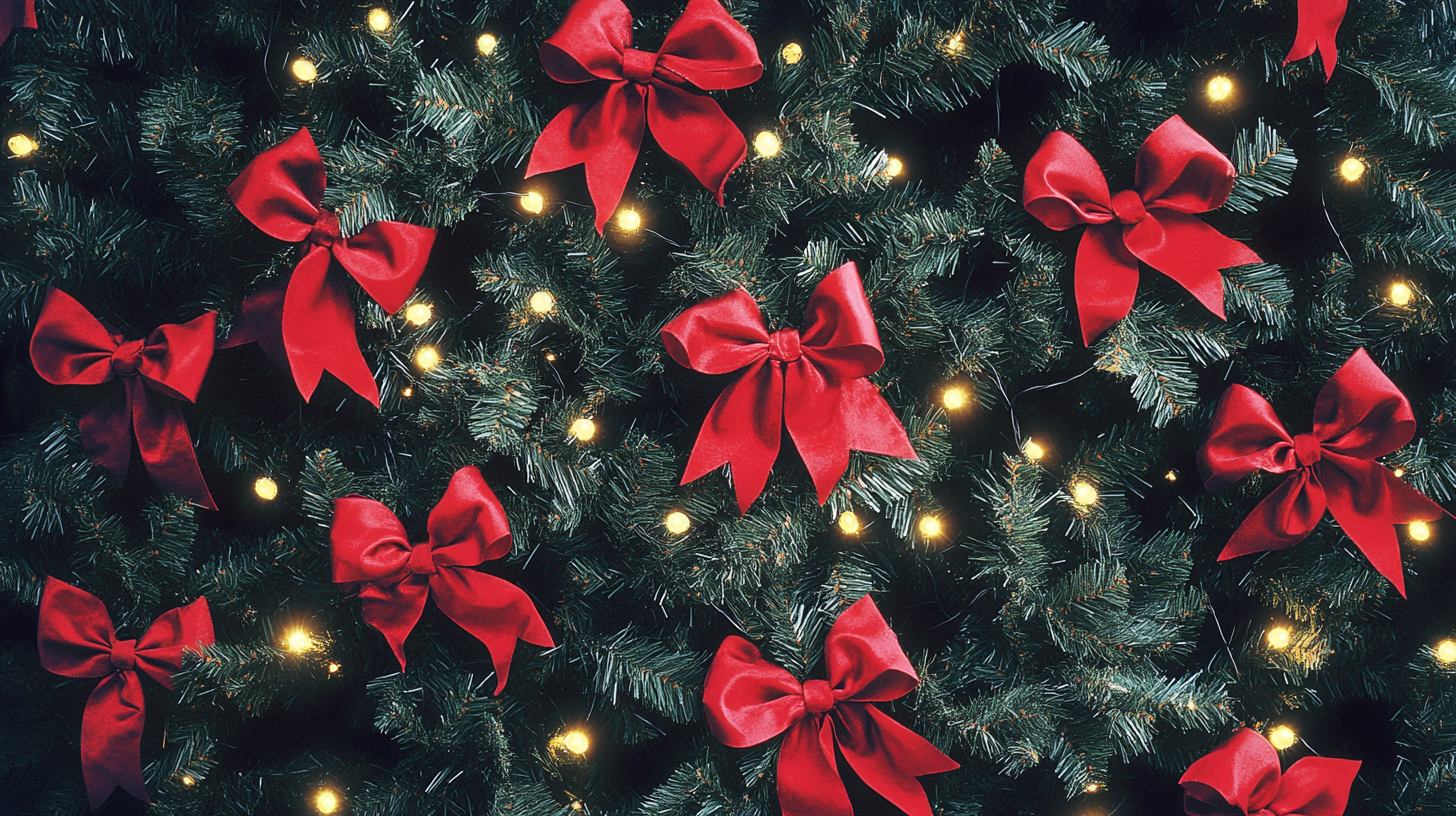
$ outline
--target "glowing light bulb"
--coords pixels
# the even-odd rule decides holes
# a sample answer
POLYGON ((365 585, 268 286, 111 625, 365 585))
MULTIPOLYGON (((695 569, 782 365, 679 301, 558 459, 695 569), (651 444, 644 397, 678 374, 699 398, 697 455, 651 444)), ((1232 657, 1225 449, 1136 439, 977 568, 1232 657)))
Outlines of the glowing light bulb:
POLYGON ((526 212, 534 215, 538 215, 544 210, 545 200, 541 193, 534 191, 530 191, 520 198, 520 207, 526 212))
POLYGON ((400 393, 403 398, 408 399, 413 396, 413 391, 412 387, 407 386, 402 388, 400 393))
POLYGON ((494 35, 490 33, 482 33, 476 41, 478 51, 483 55, 491 55, 498 46, 498 38, 494 35))
POLYGON ((1348 182, 1355 182, 1361 179, 1366 171, 1367 167, 1364 161, 1354 156, 1345 159, 1341 164, 1339 168, 1340 175, 1348 182))
POLYGON ((332 814, 338 811, 340 804, 340 799, 337 793, 328 789, 324 789, 317 794, 314 800, 315 807, 320 814, 332 814))
POLYGON ((555 362, 557 359, 557 355, 553 352, 548 351, 544 353, 544 359, 548 362, 555 362))
POLYGON ((1087 794, 1095 793, 1099 791, 1102 787, 1097 783, 1093 782, 1087 784, 1084 789, 1087 794))
POLYGON ((946 39, 943 49, 946 53, 954 56, 962 54, 965 50, 966 45, 965 40, 965 36, 963 32, 959 32, 946 39))
POLYGON ((255 480, 253 488, 257 496, 266 501, 270 501, 275 499, 279 492, 279 487, 275 480, 267 476, 261 476, 255 480))
POLYGON ((1395 477, 1400 478, 1404 476, 1405 472, 1404 468, 1395 467, 1392 472, 1395 477))
POLYGON ((568 432, 580 442, 588 442, 595 436, 596 428, 594 421, 588 418, 579 418, 572 423, 568 432))
POLYGON ((881 172, 887 177, 892 179, 897 177, 903 173, 904 167, 903 163, 900 159, 890 156, 881 172))
POLYGON ((837 521, 837 525, 842 532, 847 535, 855 535, 861 530, 861 522, 857 515, 851 511, 845 511, 839 517, 837 521))
POLYGON ((38 146, 36 142, 26 134, 15 134, 7 139, 7 147, 15 157, 24 157, 29 155, 35 151, 38 146))
POLYGON ((673 511, 666 516, 665 522, 665 526, 669 532, 675 535, 680 535, 685 533, 690 529, 691 521, 689 517, 684 513, 680 511, 673 511))
POLYGON ((582 731, 576 729, 565 734, 562 738, 562 745, 570 752, 577 755, 583 755, 590 749, 590 742, 589 737, 582 731))
POLYGON ((1234 89, 1233 81, 1227 76, 1220 74, 1209 79, 1206 88, 1206 93, 1209 99, 1214 102, 1224 102, 1232 96, 1234 89))
POLYGON ((1449 664, 1456 663, 1456 640, 1448 639, 1443 639, 1437 645, 1435 651, 1437 659, 1443 663, 1449 664))
POLYGON ((1428 540, 1432 534, 1429 525, 1425 522, 1419 520, 1408 525, 1408 534, 1411 539, 1418 542, 1423 542, 1428 540))
POLYGON ((1389 289, 1389 300, 1394 306, 1401 307, 1405 307, 1409 305, 1414 297, 1414 292, 1410 286, 1404 282, 1394 282, 1389 289))
POLYGON ((781 141, 774 132, 765 130, 758 133, 755 138, 754 143, 755 149, 761 157, 771 158, 779 154, 781 150, 781 141))
POLYGON ((797 43, 791 42, 782 47, 781 53, 781 57, 785 63, 791 65, 796 64, 801 61, 804 55, 803 48, 797 43))
POLYGON ((618 228, 626 232, 634 232, 640 228, 642 224, 642 219, 639 213, 634 209, 621 209, 617 214, 616 219, 616 224, 618 228))
POLYGON ((305 83, 312 83, 317 79, 318 75, 317 67, 313 62, 300 56, 291 63, 291 71, 298 80, 305 83))
POLYGON ((1175 482, 1179 479, 1175 470, 1170 470, 1165 474, 1164 478, 1171 483, 1175 482))
POLYGON ((1023 447, 1023 453, 1030 461, 1040 461, 1045 455, 1045 449, 1034 440, 1028 439, 1023 447))
POLYGON ((541 314, 545 314, 551 312, 555 307, 555 301, 554 297, 550 292, 543 290, 539 290, 532 294, 528 302, 529 308, 534 312, 541 314))
POLYGON ((381 33, 387 31, 390 27, 392 22, 389 12, 382 8, 375 8, 370 11, 367 18, 368 25, 372 31, 381 33))
POLYGON ((341 665, 335 662, 330 662, 327 667, 328 674, 335 674, 339 672, 341 668, 341 665))
POLYGON ((441 361, 441 357, 438 351, 432 346, 423 346, 415 352, 414 361, 416 366, 425 371, 429 371, 438 365, 441 361))
POLYGON ((932 515, 926 515, 921 517, 918 523, 918 529, 921 535, 927 538, 933 538, 938 537, 942 534, 943 526, 939 518, 932 515))
POLYGON ((970 400, 967 392, 964 388, 958 387, 952 387, 945 390, 942 395, 942 403, 947 410, 958 410, 966 406, 970 400))
POLYGON ((1071 494, 1075 504, 1085 507, 1089 507, 1097 503, 1099 498, 1098 492, 1094 486, 1087 482, 1078 481, 1071 486, 1071 494))
POLYGON ((421 302, 412 304, 406 309, 405 318, 407 322, 417 327, 422 326, 430 321, 433 316, 433 309, 431 304, 421 302))
POLYGON ((188 775, 183 775, 180 779, 181 784, 188 787, 192 787, 196 784, 196 780, 192 776, 188 775))
POLYGON ((1291 641, 1291 632, 1287 627, 1277 626, 1270 629, 1266 632, 1266 641, 1270 647, 1277 650, 1281 650, 1287 648, 1291 641))
POLYGON ((1269 732, 1268 738, 1271 744, 1278 750, 1285 750, 1292 747, 1297 741, 1297 736, 1293 730, 1286 726, 1278 726, 1269 732))
POLYGON ((302 628, 295 628, 287 633, 284 640, 284 647, 289 651, 296 654, 300 654, 313 650, 315 644, 310 634, 302 628))

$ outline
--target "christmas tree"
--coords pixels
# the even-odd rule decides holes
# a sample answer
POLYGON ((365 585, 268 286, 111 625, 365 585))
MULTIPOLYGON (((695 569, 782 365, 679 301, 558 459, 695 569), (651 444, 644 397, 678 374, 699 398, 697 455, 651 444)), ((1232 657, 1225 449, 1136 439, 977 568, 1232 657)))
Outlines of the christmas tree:
POLYGON ((1456 814, 1456 565, 1442 504, 1456 499, 1456 322, 1443 310, 1456 299, 1456 2, 889 0, 428 0, 399 4, 5 0, 3 71, 9 195, 0 206, 0 319, 5 329, 0 785, 7 813, 848 815, 1456 814))

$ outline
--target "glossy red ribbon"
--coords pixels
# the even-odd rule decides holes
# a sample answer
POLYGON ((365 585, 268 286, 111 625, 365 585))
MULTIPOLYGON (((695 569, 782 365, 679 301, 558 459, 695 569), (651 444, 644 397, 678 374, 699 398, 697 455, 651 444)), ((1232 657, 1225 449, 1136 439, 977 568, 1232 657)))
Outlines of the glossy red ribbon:
POLYGON ((1225 236, 1192 215, 1221 208, 1231 191, 1237 173, 1229 160, 1176 115, 1150 133, 1137 154, 1134 189, 1113 194, 1096 160, 1073 136, 1060 130, 1047 135, 1025 172, 1023 198, 1025 209, 1048 227, 1060 231, 1087 224, 1075 261, 1074 290, 1085 345, 1128 314, 1134 302, 1141 261, 1171 277, 1220 319, 1225 319, 1222 269, 1261 261, 1246 245, 1225 236))
POLYGON ((1331 78, 1337 62, 1336 36, 1347 9, 1347 0, 1298 0, 1298 20, 1295 40, 1284 61, 1285 66, 1292 61, 1309 57, 1318 49, 1325 70, 1327 82, 1331 78))
POLYGON ((826 638, 824 652, 829 679, 800 682, 783 669, 764 661, 755 645, 742 638, 730 635, 721 645, 705 680, 704 703, 709 729, 718 740, 731 747, 742 748, 758 745, 784 733, 777 766, 778 801, 785 816, 841 816, 852 812, 849 796, 837 768, 836 747, 863 781, 909 816, 931 816, 928 800, 916 777, 955 770, 960 766, 923 738, 868 703, 898 699, 918 687, 919 679, 892 632, 870 597, 866 595, 839 615, 826 638))
POLYGON ((85 455, 117 481, 123 480, 129 469, 134 436, 148 474, 162 491, 182 495, 209 509, 216 509, 202 475, 180 406, 174 400, 195 401, 213 354, 216 315, 211 311, 183 325, 168 324, 158 327, 144 340, 128 340, 107 328, 73 298, 56 288, 49 289, 30 343, 30 357, 39 376, 54 385, 97 385, 119 379, 120 384, 78 422, 85 455))
POLYGON ((746 158, 746 139, 715 101, 684 86, 707 91, 743 87, 757 80, 763 72, 752 36, 715 0, 690 0, 683 14, 669 30, 658 53, 632 49, 632 16, 621 0, 577 0, 557 31, 541 45, 540 59, 548 75, 562 83, 582 83, 605 79, 609 84, 600 98, 571 103, 546 126, 533 147, 526 177, 584 164, 587 183, 596 211, 596 226, 600 233, 618 205, 638 155, 645 127, 650 129, 663 150, 686 167, 706 187, 714 191, 721 206, 726 178, 746 158))
POLYGON ((682 482, 689 482, 729 463, 741 512, 745 512, 762 491, 780 448, 782 427, 786 427, 814 481, 822 505, 848 465, 850 449, 909 459, 917 457, 899 420, 867 376, 880 368, 884 360, 873 316, 853 261, 831 272, 814 290, 808 305, 803 332, 788 327, 769 335, 754 297, 740 289, 689 308, 660 330, 663 342, 672 358, 682 365, 707 374, 724 374, 742 369, 744 373, 720 395, 709 412, 692 451, 682 482))
POLYGON ((35 9, 35 0, 5 0, 0 5, 0 44, 4 43, 8 38, 12 30, 16 28, 25 28, 36 29, 38 25, 35 9))
POLYGON ((1350 788, 1361 765, 1359 761, 1318 757, 1301 758, 1282 774, 1278 754, 1264 737, 1252 730, 1243 729, 1221 746, 1190 765, 1179 781, 1184 789, 1184 806, 1187 816, 1342 816, 1347 806, 1350 788))
POLYGON ((507 555, 513 543, 504 510, 476 467, 470 466, 456 471, 445 494, 428 516, 428 541, 411 545, 402 523, 385 505, 357 494, 336 500, 330 540, 335 583, 359 583, 364 620, 385 636, 402 669, 406 666, 403 644, 422 614, 427 597, 433 597, 440 610, 488 647, 497 673, 497 695, 505 687, 517 639, 549 649, 555 643, 530 598, 515 584, 471 568, 507 555))
POLYGON ((145 718, 145 700, 139 672, 148 675, 168 689, 172 689, 172 675, 180 669, 184 650, 195 650, 214 643, 213 625, 205 597, 162 614, 137 640, 118 640, 105 605, 92 594, 48 576, 40 605, 38 640, 41 665, 50 672, 71 678, 101 678, 84 707, 81 739, 82 768, 91 809, 99 808, 117 787, 145 802, 149 802, 142 774, 140 747, 145 718))
POLYGON ((1374 460, 1404 446, 1415 434, 1415 419, 1409 402, 1362 348, 1358 349, 1324 386, 1316 399, 1312 432, 1291 437, 1265 399, 1247 387, 1234 384, 1225 392, 1216 409, 1209 434, 1199 452, 1199 463, 1208 489, 1218 489, 1257 471, 1292 474, 1248 515, 1221 553, 1219 561, 1260 551, 1286 549, 1309 536, 1328 509, 1342 529, 1382 575, 1388 578, 1404 596, 1403 570, 1394 525, 1438 519, 1445 511, 1374 460))
POLYGON ((228 187, 228 195, 246 218, 268 235, 287 242, 305 242, 304 254, 288 280, 246 297, 236 327, 222 346, 228 348, 256 341, 274 359, 289 369, 304 400, 310 400, 325 370, 333 374, 343 383, 378 407, 380 400, 377 384, 357 342, 354 309, 343 281, 330 271, 332 258, 387 312, 399 311, 414 288, 427 262, 436 233, 434 229, 393 221, 375 222, 349 238, 341 235, 338 215, 321 207, 326 183, 325 166, 307 128, 302 129, 281 143, 257 156, 228 187))

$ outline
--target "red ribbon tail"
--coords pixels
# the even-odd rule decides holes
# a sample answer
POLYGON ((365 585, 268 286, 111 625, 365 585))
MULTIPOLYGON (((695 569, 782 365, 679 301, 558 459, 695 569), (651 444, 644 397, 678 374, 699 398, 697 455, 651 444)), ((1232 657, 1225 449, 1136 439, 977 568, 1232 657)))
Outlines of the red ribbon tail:
POLYGON ((430 593, 429 584, 425 577, 411 574, 391 584, 387 581, 367 582, 360 589, 361 613, 364 620, 384 636, 399 664, 401 672, 406 669, 404 643, 421 616, 430 593))
POLYGON ((834 726, 830 718, 810 715, 799 721, 788 730, 780 747, 776 776, 780 807, 784 816, 843 816, 853 811, 848 793, 838 772, 835 751, 834 726))
POLYGON ((1332 76, 1338 57, 1336 38, 1339 27, 1347 10, 1347 0, 1298 0, 1298 22, 1294 43, 1284 60, 1284 64, 1308 57, 1318 50, 1325 70, 1327 83, 1332 76))
POLYGON ((1377 462, 1335 455, 1327 455, 1337 466, 1323 469, 1322 476, 1326 484, 1330 511, 1336 521, 1378 572, 1392 582, 1401 595, 1405 596, 1403 569, 1395 525, 1419 521, 1433 521, 1445 514, 1438 505, 1403 482, 1377 462))
POLYGON ((85 455, 114 481, 119 483, 124 480, 129 469, 133 434, 130 402, 133 396, 132 387, 145 388, 132 378, 122 383, 122 387, 110 388, 99 404, 79 419, 78 427, 85 455))
POLYGON ((1167 275, 1186 289, 1206 308, 1221 319, 1226 319, 1222 269, 1261 262, 1261 258, 1247 246, 1222 234, 1194 216, 1168 209, 1156 208, 1146 219, 1125 232, 1125 239, 1132 254, 1154 268, 1167 275))
POLYGON ((762 492, 781 446, 784 396, 784 379, 773 360, 765 358, 747 369, 740 379, 726 388, 712 406, 695 443, 682 479, 683 484, 693 481, 725 464, 729 464, 740 510, 743 514, 762 492))
POLYGON ((961 767, 928 741, 870 705, 841 703, 834 709, 839 729, 839 748, 855 772, 873 789, 909 816, 933 816, 927 796, 917 776, 951 771, 961 767))
POLYGON ((526 173, 526 178, 584 163, 587 184, 596 210, 595 221, 598 232, 602 232, 618 206, 638 156, 646 121, 644 89, 622 80, 609 85, 603 96, 592 105, 577 101, 562 110, 544 129, 534 145, 526 173))
POLYGON ((873 383, 861 378, 835 384, 827 383, 808 361, 802 358, 790 373, 791 389, 796 397, 785 404, 785 424, 815 484, 819 503, 824 504, 848 466, 850 451, 855 450, 907 459, 918 459, 898 418, 873 383))
POLYGON ((242 302, 240 311, 226 339, 218 343, 218 348, 234 348, 250 343, 257 343, 262 351, 277 365, 285 370, 289 368, 287 353, 284 347, 281 329, 281 317, 288 280, 282 280, 248 295, 242 302))
POLYGON ((554 641, 529 596, 517 586, 501 578, 479 571, 462 568, 445 568, 434 574, 430 582, 432 594, 438 607, 449 617, 485 645, 491 656, 497 675, 496 694, 500 694, 507 682, 516 642, 522 640, 544 648, 554 647, 554 641))
POLYGON ((1220 561, 1258 552, 1286 549, 1303 540, 1313 531, 1323 517, 1327 506, 1325 490, 1307 469, 1292 474, 1256 507, 1242 523, 1218 557, 1220 561))
POLYGON ((330 275, 331 255, 326 247, 314 247, 297 265, 288 284, 284 300, 281 321, 283 343, 295 382, 305 401, 310 400, 326 370, 331 373, 356 393, 368 400, 377 408, 381 404, 377 384, 358 344, 353 307, 339 277, 330 275))
POLYGON ((142 774, 140 747, 145 718, 144 696, 139 677, 135 671, 119 671, 103 679, 89 697, 84 711, 81 738, 82 769, 91 809, 96 811, 108 798, 117 786, 144 802, 150 803, 142 774))
POLYGON ((208 509, 217 510, 202 474, 181 407, 171 398, 149 394, 144 384, 133 377, 126 382, 131 395, 132 416, 141 457, 152 480, 162 491, 183 496, 208 509))
POLYGON ((685 166, 704 186, 713 191, 720 206, 724 204, 724 188, 728 177, 747 157, 746 141, 742 133, 723 111, 716 100, 655 80, 648 90, 647 113, 648 124, 654 137, 663 150, 685 166))
POLYGON ((1132 308, 1138 283, 1138 261, 1124 245, 1118 228, 1114 225, 1095 225, 1086 229, 1080 242, 1074 269, 1074 291, 1084 344, 1090 346, 1091 342, 1128 314, 1132 308))

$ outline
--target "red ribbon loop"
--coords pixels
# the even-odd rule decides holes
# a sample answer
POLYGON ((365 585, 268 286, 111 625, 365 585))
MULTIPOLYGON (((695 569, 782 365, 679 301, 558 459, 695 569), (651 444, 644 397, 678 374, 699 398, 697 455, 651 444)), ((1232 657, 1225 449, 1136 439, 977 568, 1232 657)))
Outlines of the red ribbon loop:
POLYGON ((495 576, 469 568, 507 555, 512 540, 504 510, 475 466, 456 471, 444 496, 428 516, 429 541, 411 546, 401 521, 382 503, 357 495, 337 499, 330 535, 334 582, 361 584, 363 619, 385 636, 403 671, 406 666, 403 643, 422 614, 427 597, 433 597, 439 609, 483 643, 491 655, 498 679, 497 695, 506 685, 517 639, 549 649, 555 644, 530 598, 519 587, 495 576))
POLYGON ((1306 756, 1281 774, 1278 754, 1265 738, 1250 729, 1242 729, 1223 745, 1191 764, 1180 780, 1184 793, 1184 806, 1187 816, 1257 816, 1264 813, 1273 816, 1342 816, 1347 806, 1350 788, 1361 765, 1360 761, 1306 756))
POLYGON ((181 409, 173 400, 195 401, 213 354, 216 315, 211 311, 185 324, 162 324, 144 340, 125 341, 107 328, 71 296, 54 287, 48 291, 30 345, 31 361, 41 378, 54 385, 96 385, 120 379, 116 389, 79 420, 80 437, 87 456, 117 482, 125 478, 130 466, 132 442, 135 438, 148 474, 162 491, 184 496, 204 507, 216 509, 202 475, 181 409))
POLYGON ((851 811, 848 794, 837 770, 836 746, 863 781, 910 816, 931 816, 930 803, 915 777, 954 770, 960 766, 927 741, 867 703, 898 699, 918 686, 918 678, 894 635, 868 595, 840 614, 825 641, 825 659, 829 681, 814 679, 800 685, 788 672, 763 660, 756 646, 734 635, 721 644, 705 681, 704 704, 709 728, 718 740, 731 747, 749 747, 785 734, 776 769, 781 808, 786 816, 840 816, 851 811))
POLYGON ((706 91, 743 87, 757 80, 763 72, 752 36, 715 0, 690 0, 683 14, 670 29, 657 53, 632 48, 632 16, 621 0, 577 0, 557 31, 541 45, 540 58, 546 73, 559 82, 576 84, 601 79, 612 83, 598 100, 574 102, 553 118, 535 142, 525 175, 529 177, 583 164, 599 234, 617 208, 638 155, 644 131, 650 129, 663 150, 687 168, 723 205, 723 189, 728 176, 747 158, 746 139, 713 99, 679 86, 689 84, 706 91))
POLYGON ((227 349, 255 341, 279 364, 289 369, 304 400, 310 400, 326 370, 378 408, 380 401, 377 384, 358 344, 353 306, 343 282, 330 270, 333 259, 388 313, 400 310, 425 268, 436 233, 434 229, 393 221, 375 222, 354 236, 342 237, 337 214, 321 207, 326 184, 325 166, 308 130, 303 128, 281 143, 258 155, 228 187, 228 194, 242 214, 268 235, 283 241, 305 243, 305 252, 287 282, 252 294, 244 300, 236 328, 222 345, 227 349))
POLYGON ((899 420, 867 376, 880 368, 884 359, 873 317, 854 262, 847 263, 824 277, 810 298, 803 333, 789 328, 769 335, 756 302, 747 291, 740 289, 689 308, 660 330, 664 345, 677 363, 709 375, 748 369, 722 393, 712 407, 696 441, 682 480, 685 484, 729 463, 741 512, 745 512, 762 491, 780 449, 782 428, 786 426, 815 484, 819 502, 823 504, 848 465, 850 449, 909 459, 917 457, 899 420))
POLYGON ((1230 194, 1237 173, 1229 160, 1175 115, 1153 130, 1138 152, 1134 189, 1111 195, 1105 177, 1091 154, 1071 135, 1058 130, 1048 135, 1026 169, 1023 194, 1025 209, 1047 226, 1058 231, 1086 225, 1075 262, 1074 286, 1084 345, 1089 343, 1129 313, 1135 299, 1140 261, 1173 278, 1219 319, 1225 319, 1222 269, 1261 261, 1246 245, 1223 235, 1191 215, 1221 208, 1230 194))
POLYGON ((92 594, 49 576, 42 595, 38 633, 38 646, 42 666, 53 673, 71 678, 97 678, 101 680, 86 702, 81 735, 82 768, 91 809, 98 808, 118 786, 141 801, 149 802, 142 775, 140 746, 145 716, 145 698, 137 673, 147 674, 168 689, 172 688, 172 675, 180 669, 184 650, 195 650, 214 643, 212 621, 205 597, 162 614, 138 640, 117 640, 106 606, 92 594))
POLYGON ((1298 16, 1296 36, 1291 48, 1284 60, 1283 64, 1308 57, 1318 50, 1324 67, 1327 83, 1331 77, 1337 63, 1338 54, 1336 35, 1346 13, 1348 0, 1298 0, 1297 10, 1298 16))
POLYGON ((1415 419, 1409 402, 1363 349, 1358 349, 1324 386, 1317 397, 1312 433, 1290 437, 1266 399, 1242 385, 1231 386, 1218 403, 1208 435, 1199 452, 1199 465, 1209 490, 1233 483, 1256 471, 1292 474, 1244 520, 1219 556, 1219 561, 1261 551, 1289 548, 1309 535, 1328 509, 1342 529, 1382 575, 1388 578, 1404 597, 1404 579, 1394 525, 1435 520, 1445 511, 1373 460, 1402 448, 1415 434, 1415 419))

